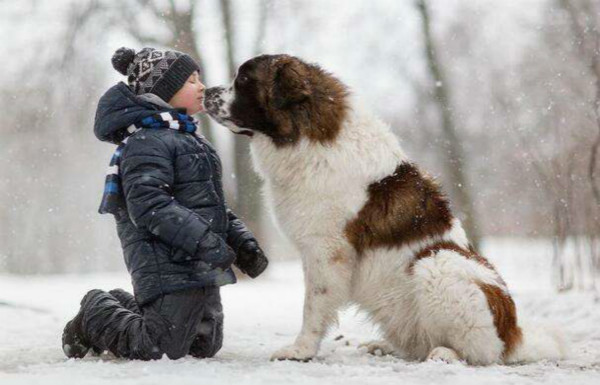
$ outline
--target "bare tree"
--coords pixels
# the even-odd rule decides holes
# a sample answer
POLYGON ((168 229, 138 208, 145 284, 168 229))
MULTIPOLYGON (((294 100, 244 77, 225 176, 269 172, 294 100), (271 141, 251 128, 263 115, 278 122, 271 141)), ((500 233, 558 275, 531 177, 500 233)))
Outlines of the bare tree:
POLYGON ((594 198, 599 206, 600 204, 600 187, 597 179, 596 172, 600 147, 600 15, 600 7, 596 1, 592 1, 584 0, 576 2, 565 0, 559 0, 559 4, 569 15, 571 28, 576 39, 576 44, 582 60, 588 63, 590 72, 595 80, 595 91, 593 99, 589 102, 594 114, 598 131, 596 137, 591 146, 591 153, 588 170, 588 174, 594 198))
MULTIPOLYGON (((236 184, 236 198, 234 208, 237 215, 242 218, 260 240, 262 229, 261 223, 262 203, 260 195, 260 181, 253 169, 249 149, 249 143, 247 138, 235 134, 234 139, 234 172, 236 184)), ((223 26, 225 37, 227 58, 226 59, 230 82, 234 77, 237 69, 235 57, 236 50, 235 41, 235 24, 232 22, 234 17, 230 0, 220 0, 223 26)), ((256 41, 254 45, 255 49, 260 49, 262 39, 264 38, 264 29, 267 22, 267 14, 268 8, 265 0, 261 0, 259 10, 259 18, 256 41)))
POLYGON ((450 93, 450 85, 444 75, 431 31, 431 21, 426 0, 417 0, 417 8, 421 16, 423 37, 428 68, 434 84, 434 97, 438 107, 442 122, 442 130, 444 138, 443 145, 446 169, 452 182, 451 187, 452 194, 464 216, 463 221, 464 227, 472 242, 474 247, 478 249, 480 238, 479 231, 476 221, 476 215, 470 191, 470 187, 465 166, 465 156, 456 126, 450 93))
POLYGON ((2 135, 2 141, 7 151, 2 154, 3 163, 10 163, 12 170, 6 174, 11 181, 9 189, 0 188, 3 203, 8 209, 0 214, 0 226, 9 240, 0 246, 6 251, 6 270, 13 273, 49 273, 71 271, 87 271, 114 267, 121 262, 119 256, 111 251, 116 244, 113 228, 96 223, 96 218, 86 214, 95 212, 100 197, 103 171, 107 162, 92 133, 93 119, 99 88, 104 80, 100 70, 93 51, 82 47, 82 42, 89 38, 89 31, 83 27, 96 10, 94 3, 75 6, 63 15, 67 27, 53 40, 40 39, 51 50, 37 49, 35 62, 25 62, 19 70, 19 83, 3 82, 0 94, 11 98, 5 105, 11 105, 13 113, 6 116, 4 123, 6 128, 2 135), (82 186, 98 186, 99 195, 83 194, 82 186))
MULTIPOLYGON (((595 198, 594 168, 589 166, 594 157, 594 147, 589 145, 599 133, 597 109, 598 77, 591 63, 595 61, 582 46, 582 34, 594 32, 592 28, 581 29, 573 26, 573 12, 592 9, 585 7, 586 2, 571 2, 557 8, 557 1, 549 3, 537 33, 538 42, 535 52, 525 56, 517 69, 522 81, 514 82, 511 89, 504 91, 506 102, 503 114, 512 117, 521 128, 516 133, 522 143, 520 147, 526 151, 527 163, 523 164, 521 173, 531 167, 530 178, 538 181, 539 200, 535 203, 546 216, 546 222, 552 224, 551 233, 554 251, 553 262, 556 287, 561 291, 575 289, 595 289, 600 275, 599 262, 598 235, 600 231, 600 208, 595 198), (527 95, 516 103, 514 95, 527 95), (552 210, 541 210, 544 206, 552 210)), ((577 20, 585 20, 585 15, 578 13, 577 20)), ((505 79, 497 79, 498 84, 507 83, 505 79)))
MULTIPOLYGON (((151 45, 161 47, 173 47, 189 54, 197 62, 203 79, 207 76, 206 67, 198 50, 199 42, 199 37, 195 27, 195 22, 198 5, 198 0, 188 0, 184 3, 170 0, 165 3, 157 0, 137 0, 115 4, 104 0, 90 0, 83 3, 75 4, 73 9, 77 15, 70 25, 64 58, 68 57, 72 50, 68 48, 73 42, 79 30, 94 22, 99 22, 101 28, 107 28, 116 25, 122 26, 129 35, 143 45, 151 45), (148 25, 148 14, 140 11, 147 11, 157 21, 150 24, 166 29, 167 34, 156 34, 154 29, 144 28, 144 25, 148 25)), ((206 115, 199 115, 202 131, 209 141, 214 141, 210 121, 206 115)))
MULTIPOLYGON (((130 35, 143 44, 157 45, 164 47, 173 47, 190 55, 198 64, 202 79, 207 77, 207 68, 199 52, 199 37, 194 24, 198 7, 198 0, 188 0, 183 4, 176 5, 175 0, 169 0, 166 7, 161 5, 155 0, 136 0, 132 2, 119 2, 121 12, 117 12, 117 17, 121 17, 120 24, 125 26, 130 35), (144 22, 138 13, 139 9, 149 9, 156 19, 161 21, 160 25, 164 25, 168 29, 169 33, 166 38, 161 38, 141 27, 144 22)), ((202 131, 209 141, 214 142, 214 137, 211 127, 211 123, 206 115, 199 115, 202 131)))

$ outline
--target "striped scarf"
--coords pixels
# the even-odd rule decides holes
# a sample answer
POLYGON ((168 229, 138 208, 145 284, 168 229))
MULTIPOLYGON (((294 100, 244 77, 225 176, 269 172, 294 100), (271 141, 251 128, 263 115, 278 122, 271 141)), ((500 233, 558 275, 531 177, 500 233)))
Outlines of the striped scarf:
POLYGON ((127 214, 125 199, 121 182, 120 172, 121 154, 130 136, 144 128, 156 129, 167 128, 194 134, 197 129, 197 121, 190 116, 176 111, 171 111, 154 114, 145 118, 127 128, 124 140, 120 143, 112 157, 110 162, 105 181, 105 186, 104 191, 99 209, 100 214, 110 213, 119 218, 127 214))

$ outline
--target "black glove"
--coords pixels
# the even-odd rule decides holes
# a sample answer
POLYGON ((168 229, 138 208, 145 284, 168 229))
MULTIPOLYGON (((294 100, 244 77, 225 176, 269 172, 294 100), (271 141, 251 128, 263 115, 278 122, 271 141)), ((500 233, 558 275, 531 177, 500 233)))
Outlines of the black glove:
POLYGON ((255 278, 261 274, 268 266, 268 260, 256 241, 248 240, 240 246, 237 255, 237 257, 234 263, 242 272, 253 278, 255 278))
POLYGON ((229 269, 236 258, 236 253, 231 247, 227 246, 224 248, 218 249, 217 254, 213 253, 202 257, 201 260, 206 263, 212 268, 219 268, 223 270, 229 269))

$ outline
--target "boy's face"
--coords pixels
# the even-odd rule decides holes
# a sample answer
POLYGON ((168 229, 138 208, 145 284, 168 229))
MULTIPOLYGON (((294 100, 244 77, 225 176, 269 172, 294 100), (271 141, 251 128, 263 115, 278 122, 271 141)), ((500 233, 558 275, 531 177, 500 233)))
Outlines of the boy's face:
POLYGON ((205 85, 200 80, 198 72, 196 70, 187 80, 181 88, 171 99, 168 103, 175 108, 185 108, 189 116, 204 110, 203 103, 205 85))

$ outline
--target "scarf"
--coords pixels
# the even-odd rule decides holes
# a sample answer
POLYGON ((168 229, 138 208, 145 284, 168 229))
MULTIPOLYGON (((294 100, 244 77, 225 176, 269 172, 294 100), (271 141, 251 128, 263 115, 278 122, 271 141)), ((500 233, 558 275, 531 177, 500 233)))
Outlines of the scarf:
POLYGON ((111 159, 105 180, 105 185, 101 203, 98 212, 102 214, 110 213, 119 218, 127 214, 124 194, 121 182, 120 170, 121 156, 129 138, 134 134, 144 128, 155 129, 167 128, 194 134, 197 129, 197 121, 190 116, 176 111, 161 112, 145 118, 127 128, 125 137, 118 146, 111 159))

